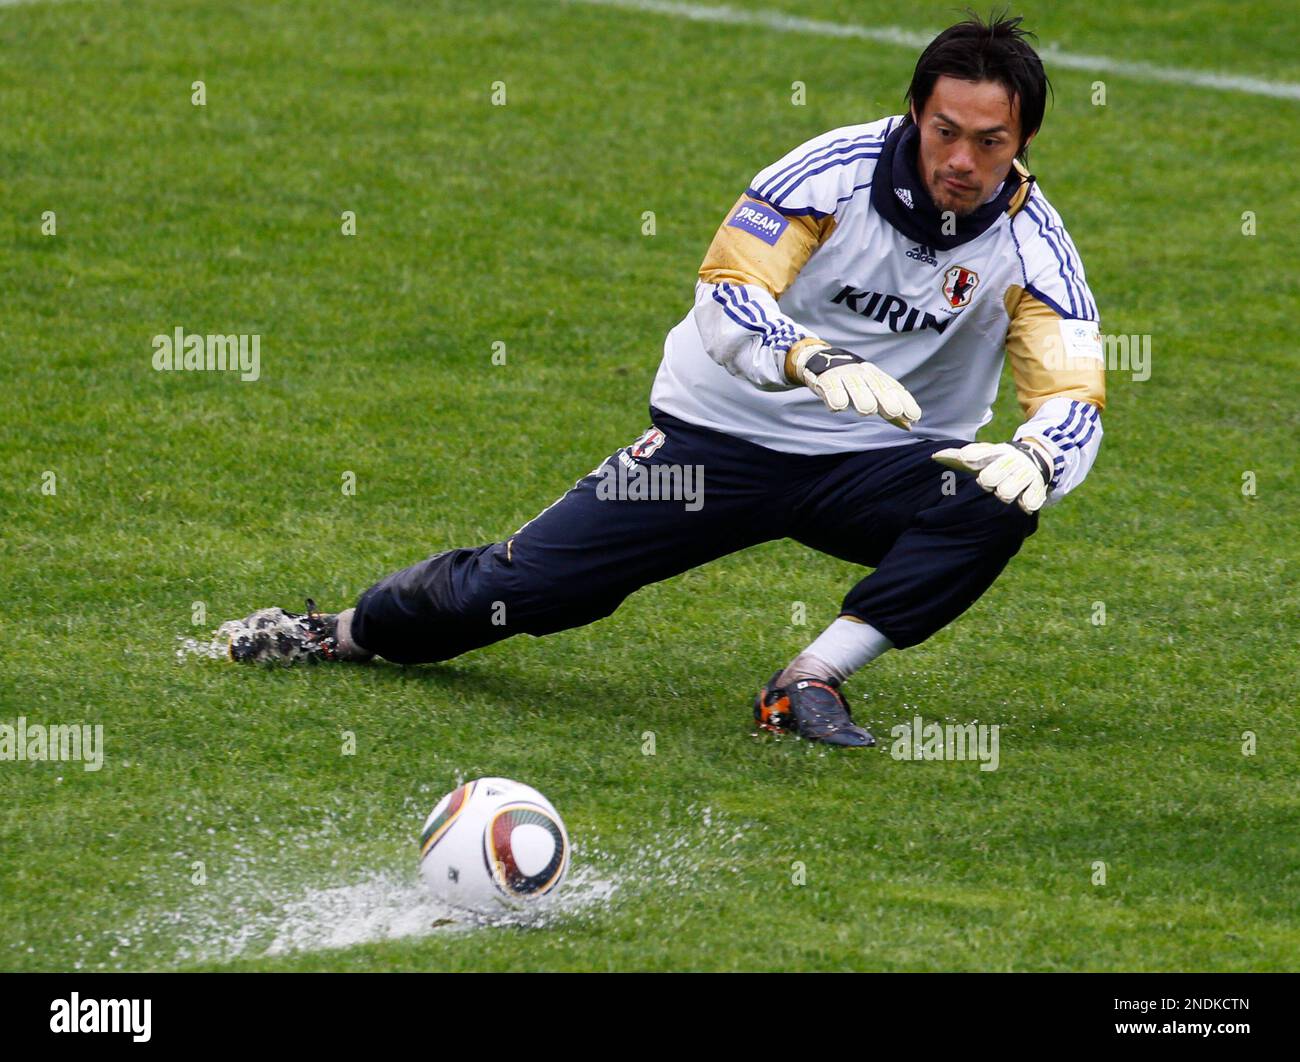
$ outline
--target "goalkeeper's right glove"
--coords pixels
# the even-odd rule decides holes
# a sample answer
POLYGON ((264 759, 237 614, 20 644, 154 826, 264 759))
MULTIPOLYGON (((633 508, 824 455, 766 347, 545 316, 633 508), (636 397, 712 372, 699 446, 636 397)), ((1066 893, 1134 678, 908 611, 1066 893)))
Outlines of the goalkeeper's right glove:
POLYGON ((860 356, 842 348, 825 346, 800 349, 793 358, 791 378, 808 386, 834 412, 844 411, 851 403, 859 414, 866 416, 878 413, 886 420, 909 431, 920 417, 921 410, 913 397, 899 382, 860 356))

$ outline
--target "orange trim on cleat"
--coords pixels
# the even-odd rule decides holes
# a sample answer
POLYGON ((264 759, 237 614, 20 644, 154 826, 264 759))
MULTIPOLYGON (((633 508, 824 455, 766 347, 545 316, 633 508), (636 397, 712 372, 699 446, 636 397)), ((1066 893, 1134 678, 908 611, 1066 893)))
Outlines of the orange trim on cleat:
POLYGON ((783 690, 775 689, 775 684, 781 673, 778 671, 756 695, 754 707, 754 717, 758 728, 774 733, 784 733, 792 731, 795 727, 795 722, 790 706, 788 694, 783 690))

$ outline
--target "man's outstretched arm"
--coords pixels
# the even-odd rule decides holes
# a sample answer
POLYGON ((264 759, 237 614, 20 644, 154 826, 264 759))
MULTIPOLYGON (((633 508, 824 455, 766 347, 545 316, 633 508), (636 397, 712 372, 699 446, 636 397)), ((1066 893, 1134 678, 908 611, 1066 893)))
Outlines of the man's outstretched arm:
POLYGON ((1026 417, 1007 444, 974 443, 937 452, 933 458, 943 465, 977 474, 979 484, 1005 502, 1017 502, 1027 513, 1055 503, 1082 482, 1096 459, 1102 436, 1101 413, 1105 406, 1104 361, 1097 321, 1065 317, 1045 300, 1022 288, 1014 287, 1006 294, 1010 322, 1006 343, 1019 400, 1026 417))

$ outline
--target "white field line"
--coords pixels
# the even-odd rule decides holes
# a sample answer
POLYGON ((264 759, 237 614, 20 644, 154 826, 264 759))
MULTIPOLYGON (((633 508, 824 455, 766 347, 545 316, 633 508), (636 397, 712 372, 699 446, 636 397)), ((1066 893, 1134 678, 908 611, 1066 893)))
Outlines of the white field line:
MULTIPOLYGON (((823 37, 866 40, 913 49, 924 48, 935 34, 887 26, 867 27, 806 18, 773 11, 744 11, 722 5, 700 5, 670 0, 567 0, 565 2, 651 13, 706 23, 749 26, 823 37)), ((1049 44, 1038 50, 1048 67, 1110 74, 1142 80, 1185 85, 1198 88, 1235 92, 1281 99, 1300 100, 1300 84, 1232 74, 1192 70, 1101 56, 1061 51, 1057 46, 1049 44)), ((0 7, 10 7, 51 0, 0 0, 0 7)))
MULTIPOLYGON (((936 34, 888 26, 870 27, 805 18, 774 11, 747 11, 720 5, 704 5, 666 0, 567 0, 567 2, 649 13, 699 22, 752 27, 831 38, 865 40, 917 50, 925 47, 936 34)), ((1205 89, 1237 92, 1283 99, 1300 100, 1300 84, 1231 74, 1206 72, 1062 51, 1052 44, 1038 50, 1047 67, 1111 74, 1142 80, 1184 85, 1205 89)))

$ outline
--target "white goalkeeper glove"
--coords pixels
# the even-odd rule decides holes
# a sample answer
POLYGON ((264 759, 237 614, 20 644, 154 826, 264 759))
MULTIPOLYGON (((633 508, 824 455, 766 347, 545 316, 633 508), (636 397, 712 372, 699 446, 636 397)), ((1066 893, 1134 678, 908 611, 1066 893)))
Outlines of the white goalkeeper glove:
POLYGON ((874 365, 852 352, 837 347, 818 347, 799 351, 795 357, 791 377, 807 386, 822 399, 832 412, 841 412, 851 404, 859 414, 866 416, 878 413, 885 420, 907 430, 921 417, 921 410, 913 397, 900 383, 874 365))
POLYGON ((1002 444, 972 443, 961 447, 941 450, 932 455, 933 460, 950 468, 978 474, 977 481, 979 486, 1007 504, 1015 501, 1028 515, 1037 512, 1045 503, 1052 476, 1051 464, 1041 451, 1024 442, 1016 441, 1002 444))

